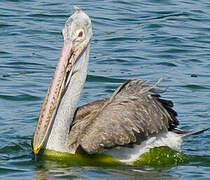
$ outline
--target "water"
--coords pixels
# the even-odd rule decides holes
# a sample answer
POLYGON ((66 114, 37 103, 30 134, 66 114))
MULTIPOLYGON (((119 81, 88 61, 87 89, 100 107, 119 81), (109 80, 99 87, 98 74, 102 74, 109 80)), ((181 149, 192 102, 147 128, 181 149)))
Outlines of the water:
POLYGON ((78 1, 74 3, 62 0, 35 0, 31 1, 17 0, 1 0, 0 5, 0 175, 1 179, 137 179, 208 179, 210 175, 210 132, 189 139, 184 143, 182 149, 185 154, 193 155, 194 159, 188 164, 176 167, 156 170, 156 169, 140 167, 124 168, 72 167, 52 160, 35 161, 31 151, 30 142, 44 96, 56 66, 62 44, 61 30, 67 18, 73 11, 73 5, 77 5, 83 8, 92 19, 94 31, 88 77, 80 104, 86 103, 101 98, 110 96, 116 87, 126 79, 134 78, 149 79, 151 84, 163 77, 162 88, 170 87, 164 97, 174 100, 175 108, 179 112, 180 127, 186 130, 199 129, 210 127, 209 117, 210 113, 210 72, 210 2, 203 0, 179 0, 175 1, 165 0, 160 1, 154 0, 136 0, 78 1))

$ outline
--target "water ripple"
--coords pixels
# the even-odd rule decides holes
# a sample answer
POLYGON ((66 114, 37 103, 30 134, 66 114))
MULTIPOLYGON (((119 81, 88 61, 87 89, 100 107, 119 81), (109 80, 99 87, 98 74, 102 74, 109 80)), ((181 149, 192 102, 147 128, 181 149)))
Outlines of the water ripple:
POLYGON ((155 64, 160 65, 171 67, 176 67, 177 65, 173 63, 169 62, 160 62, 155 64))
POLYGON ((121 83, 125 81, 124 79, 118 79, 105 77, 101 76, 89 75, 88 74, 87 81, 92 82, 102 82, 117 83, 121 83))
POLYGON ((28 101, 36 101, 40 100, 40 97, 34 96, 27 94, 23 94, 21 95, 12 96, 6 95, 0 95, 0 99, 4 100, 13 101, 25 101, 23 102, 28 101))
POLYGON ((201 90, 210 89, 205 86, 197 85, 193 84, 189 84, 187 85, 181 86, 188 89, 197 90, 201 90))
POLYGON ((46 20, 46 18, 61 18, 65 19, 69 16, 65 15, 61 15, 53 14, 45 14, 40 13, 36 14, 29 14, 28 17, 38 18, 36 17, 41 18, 42 18, 46 20))
MULTIPOLYGON (((83 1, 79 0, 76 5, 84 9, 91 16, 94 34, 91 46, 89 72, 80 104, 84 104, 99 99, 110 96, 119 85, 127 79, 151 79, 151 85, 161 77, 165 79, 161 85, 170 89, 161 96, 174 101, 176 111, 179 113, 180 127, 186 130, 209 128, 209 116, 210 102, 209 95, 210 83, 209 79, 210 59, 210 30, 210 2, 201 0, 196 1, 144 0, 140 1, 136 0, 125 1, 119 0, 100 1, 100 4, 95 1, 83 1)), ((194 178, 209 178, 209 169, 210 165, 209 158, 210 150, 209 131, 202 135, 187 139, 183 145, 183 151, 187 154, 195 156, 191 163, 187 165, 160 171, 152 170, 148 171, 143 168, 136 168, 136 174, 131 173, 126 167, 122 170, 111 169, 112 173, 105 169, 90 169, 83 167, 77 169, 69 166, 64 168, 62 164, 51 161, 34 161, 30 146, 30 142, 44 97, 56 66, 63 40, 60 34, 66 20, 73 11, 74 2, 61 0, 47 1, 1 0, 0 5, 0 108, 0 173, 2 179, 48 179, 59 179, 71 177, 81 179, 173 179, 185 179, 190 180, 194 178)))

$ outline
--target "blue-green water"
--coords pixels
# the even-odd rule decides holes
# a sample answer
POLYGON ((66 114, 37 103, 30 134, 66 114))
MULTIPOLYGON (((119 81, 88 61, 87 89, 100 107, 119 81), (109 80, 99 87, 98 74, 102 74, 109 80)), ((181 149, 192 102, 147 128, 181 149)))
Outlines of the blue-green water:
POLYGON ((184 165, 167 169, 129 168, 111 168, 107 169, 94 167, 71 167, 56 161, 48 160, 35 161, 31 151, 30 142, 44 96, 56 66, 62 44, 61 30, 67 18, 73 11, 73 5, 77 5, 84 9, 92 19, 94 31, 91 52, 88 77, 80 104, 88 103, 97 99, 110 96, 116 87, 126 79, 135 78, 150 79, 152 84, 163 76, 162 87, 170 87, 164 97, 174 100, 176 110, 179 114, 180 125, 184 130, 199 129, 210 127, 210 2, 203 0, 179 0, 175 1, 169 0, 139 0, 76 1, 72 2, 65 0, 35 0, 31 1, 17 0, 0 0, 0 7, 0 179, 137 179, 210 179, 210 132, 187 139, 183 145, 182 150, 185 154, 193 155, 193 160, 184 165))

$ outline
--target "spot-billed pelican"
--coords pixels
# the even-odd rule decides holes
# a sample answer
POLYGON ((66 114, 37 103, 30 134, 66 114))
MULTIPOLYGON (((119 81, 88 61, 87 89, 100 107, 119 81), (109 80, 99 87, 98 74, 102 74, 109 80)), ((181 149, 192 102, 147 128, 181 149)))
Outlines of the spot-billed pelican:
POLYGON ((62 32, 64 43, 60 58, 55 73, 44 100, 32 141, 33 151, 35 155, 39 153, 40 149, 47 149, 61 152, 74 153, 85 153, 89 154, 102 153, 108 154, 119 160, 127 162, 134 162, 145 151, 145 147, 149 148, 157 146, 168 146, 173 149, 179 150, 183 139, 192 134, 200 133, 204 131, 192 132, 186 132, 177 128, 178 124, 177 113, 172 109, 173 103, 160 97, 160 93, 157 89, 157 86, 160 82, 153 86, 149 86, 145 80, 128 80, 119 87, 110 98, 99 100, 77 108, 81 93, 87 76, 90 47, 90 43, 92 35, 92 27, 91 20, 85 12, 76 7, 74 14, 68 19, 62 32))

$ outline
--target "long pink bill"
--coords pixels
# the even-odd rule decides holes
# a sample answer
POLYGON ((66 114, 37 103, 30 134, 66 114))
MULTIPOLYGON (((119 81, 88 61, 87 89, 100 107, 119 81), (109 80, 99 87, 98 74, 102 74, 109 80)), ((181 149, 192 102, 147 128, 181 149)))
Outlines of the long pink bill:
POLYGON ((54 113, 59 103, 60 98, 64 88, 67 71, 70 71, 70 65, 71 65, 69 61, 73 51, 72 48, 72 41, 64 41, 64 45, 61 54, 55 73, 50 86, 49 87, 46 96, 44 100, 39 118, 33 139, 33 150, 34 154, 38 154, 39 151, 42 147, 48 135, 48 132, 52 122, 54 113))

